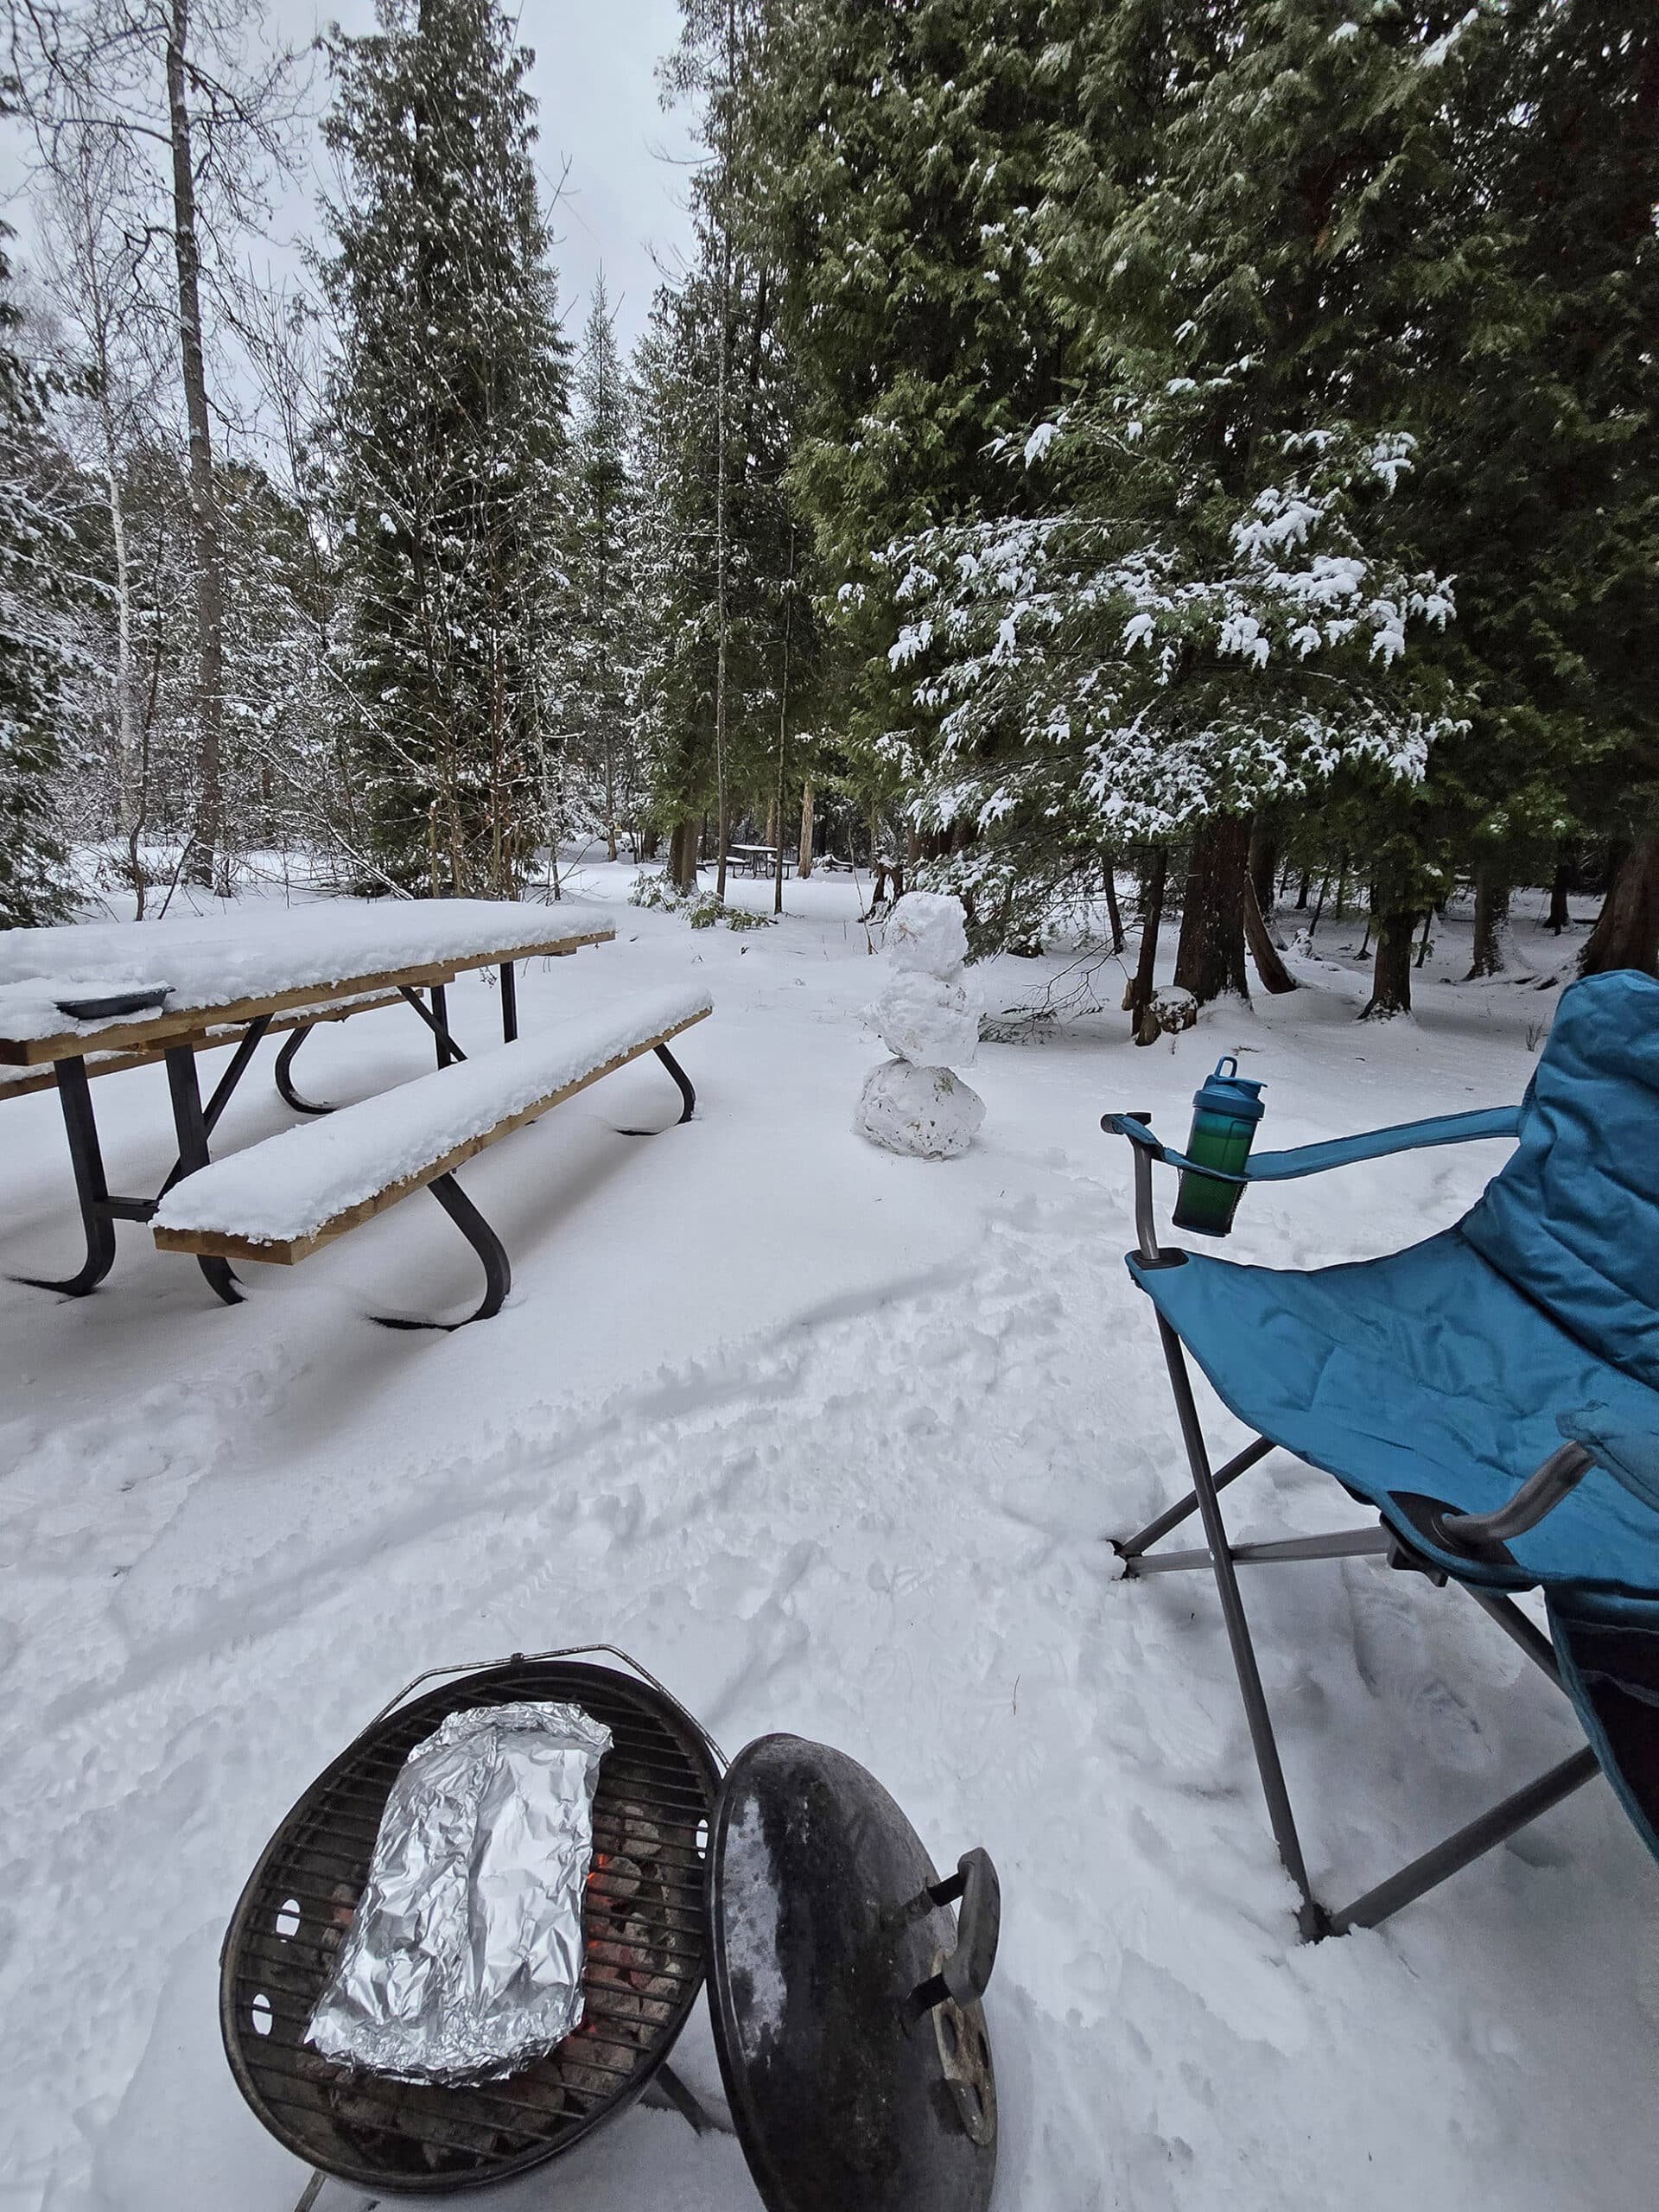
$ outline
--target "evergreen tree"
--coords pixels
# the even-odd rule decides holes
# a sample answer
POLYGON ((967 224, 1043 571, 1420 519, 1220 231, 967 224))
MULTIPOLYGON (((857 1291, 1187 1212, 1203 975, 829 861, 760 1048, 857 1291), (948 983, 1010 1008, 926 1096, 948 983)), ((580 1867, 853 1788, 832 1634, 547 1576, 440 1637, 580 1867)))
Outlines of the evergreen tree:
POLYGON ((10 296, 11 270, 3 244, 11 232, 0 225, 0 927, 31 926, 60 918, 69 895, 55 787, 64 764, 67 682, 76 666, 74 608, 85 597, 84 573, 73 521, 79 500, 59 483, 63 461, 50 448, 45 428, 50 380, 24 359, 16 342, 21 316, 10 296))
POLYGON ((539 835, 551 619, 561 582, 557 563, 567 372, 534 169, 526 50, 515 45, 499 0, 379 0, 378 34, 336 41, 337 103, 325 129, 346 175, 346 198, 331 213, 339 251, 327 271, 343 347, 334 390, 351 642, 345 672, 354 697, 358 803, 378 868, 395 884, 448 893, 513 896, 539 835))
POLYGON ((602 271, 597 279, 575 368, 568 499, 569 526, 566 628, 569 639, 563 671, 569 695, 564 717, 592 796, 591 810, 607 839, 609 858, 616 859, 619 819, 637 828, 640 763, 637 738, 641 627, 636 573, 639 526, 637 491, 630 469, 632 395, 618 347, 602 271))
POLYGON ((1259 442, 1252 476, 1230 490, 1218 484, 1207 447, 1217 399, 1198 379, 1175 379, 1177 388, 1071 411, 1028 440, 1018 474, 1037 480, 1026 515, 920 533, 888 555, 908 619, 893 649, 894 665, 916 669, 918 704, 934 738, 906 763, 917 821, 939 832, 965 822, 974 833, 930 873, 969 901, 981 944, 1030 941, 1071 895, 1091 905, 1103 853, 1186 842, 1194 850, 1177 976, 1201 1001, 1246 988, 1243 933, 1245 850, 1253 814, 1309 804, 1336 779, 1370 788, 1421 780, 1430 744, 1447 728, 1440 685, 1422 679, 1407 650, 1408 629, 1442 626, 1453 611, 1446 587, 1376 550, 1379 512, 1410 459, 1404 437, 1364 438, 1338 426, 1259 442))
POLYGON ((873 797, 892 786, 882 741, 910 720, 909 702, 886 657, 898 620, 881 550, 901 535, 976 515, 1004 491, 988 443, 1059 404, 1062 360, 1055 327, 1036 286, 1035 221, 1055 105, 1040 71, 1046 0, 918 0, 907 7, 871 7, 863 0, 771 0, 755 31, 739 139, 756 176, 753 218, 780 271, 783 324, 802 388, 802 422, 792 478, 814 529, 829 594, 827 607, 849 663, 841 726, 864 756, 864 783, 873 797))
POLYGON ((1422 387, 1426 468, 1412 495, 1420 542, 1436 543, 1459 575, 1456 673, 1471 732, 1446 757, 1471 828, 1478 899, 1494 931, 1511 882, 1547 878, 1562 842, 1599 844, 1608 892, 1600 924, 1583 953, 1586 970, 1630 964, 1659 972, 1659 690, 1651 676, 1654 578, 1659 569, 1659 16, 1643 0, 1515 0, 1460 19, 1440 65, 1462 159, 1487 210, 1485 264, 1467 344, 1422 387))
POLYGON ((784 812, 800 787, 801 737, 819 711, 823 653, 811 601, 821 581, 791 480, 803 405, 795 364, 780 322, 781 272, 764 232, 746 219, 755 186, 753 145, 741 124, 764 20, 758 8, 696 0, 674 74, 702 100, 709 160, 695 184, 696 258, 683 282, 660 289, 636 360, 638 479, 642 497, 641 575, 649 602, 644 721, 657 821, 671 832, 670 876, 682 890, 695 887, 702 817, 712 811, 717 862, 722 831, 752 817, 782 837, 784 812))

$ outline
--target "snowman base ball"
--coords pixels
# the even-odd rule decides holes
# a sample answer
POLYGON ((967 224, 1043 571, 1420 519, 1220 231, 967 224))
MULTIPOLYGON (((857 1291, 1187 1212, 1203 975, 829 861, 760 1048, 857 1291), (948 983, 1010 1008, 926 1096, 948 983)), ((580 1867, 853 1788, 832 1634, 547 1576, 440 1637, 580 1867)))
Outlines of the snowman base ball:
POLYGON ((899 1154, 932 1159, 952 1158, 968 1150, 984 1118, 985 1106, 977 1094, 947 1067, 915 1065, 895 1058, 874 1068, 864 1085, 855 1117, 855 1131, 881 1147, 899 1154))

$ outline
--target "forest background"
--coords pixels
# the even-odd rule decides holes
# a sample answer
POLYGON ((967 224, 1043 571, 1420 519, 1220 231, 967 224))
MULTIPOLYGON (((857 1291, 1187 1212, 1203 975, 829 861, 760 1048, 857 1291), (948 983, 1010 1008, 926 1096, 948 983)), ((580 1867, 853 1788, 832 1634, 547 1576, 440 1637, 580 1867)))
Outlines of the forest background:
POLYGON ((560 849, 587 838, 641 863, 640 895, 721 922, 732 846, 760 842, 803 874, 828 855, 962 896, 978 950, 1033 950, 1056 931, 1141 942, 1125 1007, 1147 1036, 1160 929, 1179 918, 1175 979, 1195 999, 1291 988, 1284 929, 1369 902, 1375 1016, 1403 1011, 1439 911, 1472 887, 1475 973, 1502 971, 1515 890, 1547 885, 1558 932, 1575 894, 1596 902, 1577 965, 1659 969, 1659 690, 1651 667, 1659 524, 1659 22, 1645 0, 688 0, 661 86, 698 134, 685 184, 693 244, 625 354, 601 278, 573 317, 561 299, 519 24, 494 0, 380 0, 375 32, 287 54, 256 0, 14 0, 5 100, 29 143, 30 266, 0 262, 0 923, 47 922, 118 887, 154 916, 181 882, 223 895, 272 855, 359 894, 557 897, 560 849), (271 208, 296 173, 323 179, 327 230, 298 277, 270 278, 271 208))

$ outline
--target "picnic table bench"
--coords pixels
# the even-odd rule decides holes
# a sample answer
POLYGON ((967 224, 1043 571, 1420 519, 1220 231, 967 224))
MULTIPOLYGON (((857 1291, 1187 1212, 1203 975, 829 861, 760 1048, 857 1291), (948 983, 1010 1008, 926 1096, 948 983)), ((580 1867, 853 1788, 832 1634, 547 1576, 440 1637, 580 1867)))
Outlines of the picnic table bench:
MULTIPOLYGON (((657 1049, 680 1087, 689 1118, 695 1095, 665 1043, 690 1018, 694 995, 608 1010, 602 1022, 575 1025, 518 1052, 515 964, 524 958, 567 956, 614 938, 613 925, 593 909, 441 900, 328 903, 284 912, 183 922, 162 929, 84 925, 0 933, 0 1099, 54 1085, 59 1092, 86 1239, 86 1260, 72 1277, 21 1279, 73 1297, 93 1292, 113 1265, 116 1222, 154 1223, 171 1197, 210 1166, 209 1138, 265 1034, 288 1032, 275 1069, 278 1090, 293 1108, 341 1124, 342 1137, 324 1150, 278 1154, 284 1189, 341 1190, 341 1163, 391 1099, 410 1102, 378 1126, 383 1145, 395 1127, 403 1149, 375 1189, 361 1188, 297 1237, 248 1233, 247 1211, 207 1228, 190 1208, 171 1212, 156 1243, 194 1253, 208 1283, 226 1303, 239 1302, 231 1257, 300 1258, 281 1243, 313 1249, 415 1189, 429 1185, 485 1258, 491 1291, 478 1318, 498 1308, 505 1290, 505 1255, 451 1178, 461 1159, 644 1051, 657 1049), (300 1097, 289 1080, 293 1058, 314 1025, 406 1002, 433 1033, 440 1073, 468 1079, 438 1104, 425 1079, 340 1113, 300 1097), (179 1156, 156 1197, 124 1197, 109 1192, 89 1081, 160 1058, 167 1068, 179 1156), (461 973, 492 967, 499 970, 504 1048, 472 1063, 450 1033, 444 988, 461 973), (234 1044, 231 1063, 204 1103, 194 1064, 201 1050, 234 1044)), ((246 1164, 242 1179, 269 1175, 270 1141, 219 1165, 246 1164)), ((234 1176, 213 1186, 223 1207, 238 1185, 234 1176)), ((320 1136, 321 1128, 283 1133, 286 1140, 320 1136)))
MULTIPOLYGON (((453 1179, 455 1167, 550 1108, 649 1051, 657 1053, 681 1090, 683 1122, 694 1111, 696 1092, 668 1047, 670 1039, 713 1011, 701 988, 645 995, 405 1084, 334 1113, 326 1126, 290 1129, 195 1171, 165 1192, 153 1219, 153 1236, 158 1248, 217 1258, 292 1265, 421 1188, 428 1187, 477 1252, 486 1273, 486 1296, 470 1319, 486 1319, 499 1311, 511 1285, 510 1261, 498 1236, 453 1179)), ((378 1316, 388 1326, 448 1325, 378 1316)))

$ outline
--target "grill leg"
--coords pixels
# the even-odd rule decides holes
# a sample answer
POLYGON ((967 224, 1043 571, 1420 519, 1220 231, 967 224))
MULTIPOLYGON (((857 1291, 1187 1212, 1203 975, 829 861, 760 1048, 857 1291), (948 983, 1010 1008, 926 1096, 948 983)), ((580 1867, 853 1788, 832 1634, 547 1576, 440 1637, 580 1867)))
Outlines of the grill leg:
POLYGON ((681 2078, 666 2063, 658 2065, 640 2096, 642 2102, 677 2111, 699 2136, 713 2133, 728 2133, 733 2132, 711 2114, 681 2078))
POLYGON ((486 1294, 480 1305, 464 1322, 455 1323, 374 1315, 380 1325, 400 1330, 435 1329, 448 1331, 494 1316, 501 1308, 512 1284, 509 1255, 491 1226, 449 1173, 443 1173, 426 1186, 477 1253, 486 1273, 486 1294))
POLYGON ((78 1272, 67 1279, 13 1278, 21 1283, 73 1297, 90 1295, 107 1275, 114 1262, 116 1249, 114 1223, 109 1210, 109 1193, 84 1059, 75 1057, 54 1064, 86 1242, 86 1259, 78 1272))
MULTIPOLYGON (((209 1163, 208 1125, 200 1098, 194 1051, 188 1046, 169 1047, 164 1054, 178 1145, 178 1160, 168 1184, 209 1163)), ((206 1281, 222 1302, 231 1305, 244 1302, 228 1262, 221 1257, 199 1255, 196 1262, 206 1281)), ((215 1118, 229 1093, 222 1084, 214 1099, 215 1118)))
POLYGON ((275 1069, 275 1083, 280 1096, 293 1109, 305 1115, 321 1116, 334 1112, 334 1108, 327 1104, 310 1102, 297 1093, 291 1083, 291 1067, 299 1050, 311 1033, 311 1024, 297 1027, 285 1039, 277 1054, 275 1069))
POLYGON ((1179 1337, 1160 1314, 1158 1325, 1233 1659, 1270 1821, 1281 1859, 1302 1899, 1297 1920, 1305 1941, 1327 1934, 1330 1924, 1311 1889, 1220 1508, 1190 1379, 1179 1337))

